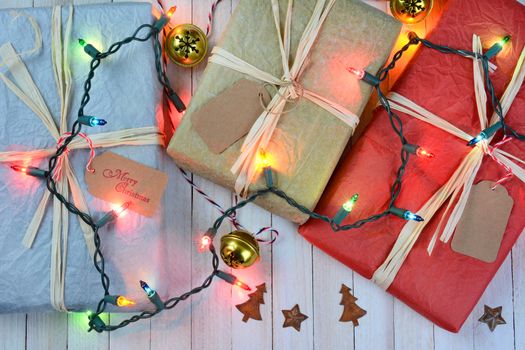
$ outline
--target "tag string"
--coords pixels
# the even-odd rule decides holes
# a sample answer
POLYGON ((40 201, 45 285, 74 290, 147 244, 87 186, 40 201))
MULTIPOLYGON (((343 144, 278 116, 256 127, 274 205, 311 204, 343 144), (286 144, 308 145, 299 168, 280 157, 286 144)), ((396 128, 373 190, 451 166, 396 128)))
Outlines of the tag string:
MULTIPOLYGON (((179 167, 179 171, 180 171, 183 177, 191 186, 194 190, 198 193, 207 201, 212 205, 223 215, 225 214, 224 208, 205 192, 201 188, 197 186, 191 177, 192 176, 183 169, 179 167)), ((258 232, 254 234, 254 238, 255 237, 264 233, 269 232, 276 235, 271 239, 256 238, 258 242, 272 244, 276 239, 279 234, 278 230, 277 230, 272 227, 262 227, 258 232)), ((247 231, 244 227, 238 220, 236 214, 238 212, 234 211, 227 216, 228 219, 235 228, 235 229, 247 231)), ((238 202, 238 196, 235 196, 234 201, 236 206, 238 202)))
POLYGON ((495 191, 496 187, 510 180, 514 175, 512 169, 507 165, 500 161, 494 154, 494 150, 499 148, 503 145, 510 141, 511 141, 511 137, 505 136, 504 138, 493 146, 488 148, 488 153, 493 160, 498 164, 504 168, 506 172, 506 174, 499 179, 499 180, 495 182, 491 189, 495 191))
MULTIPOLYGON (((88 145, 90 151, 88 160, 85 168, 89 173, 94 173, 95 171, 91 166, 93 160, 95 156, 95 152, 92 140, 84 133, 80 132, 78 136, 84 139, 88 145)), ((65 156, 69 155, 70 149, 66 148, 63 153, 59 156, 57 160, 57 164, 53 172, 53 178, 55 181, 59 181, 61 177, 63 168, 63 160, 65 156)), ((57 149, 60 148, 62 144, 67 137, 71 136, 71 132, 69 132, 62 135, 57 142, 57 149)))
POLYGON ((221 0, 217 0, 212 3, 210 10, 208 14, 208 23, 206 29, 206 36, 210 37, 212 30, 214 15, 215 11, 219 3, 223 1, 221 0))
POLYGON ((279 231, 278 230, 273 228, 274 227, 262 227, 258 232, 254 234, 255 237, 258 242, 270 245, 273 244, 279 235, 279 231), (257 236, 264 233, 267 232, 270 234, 270 238, 266 239, 258 238, 257 236))

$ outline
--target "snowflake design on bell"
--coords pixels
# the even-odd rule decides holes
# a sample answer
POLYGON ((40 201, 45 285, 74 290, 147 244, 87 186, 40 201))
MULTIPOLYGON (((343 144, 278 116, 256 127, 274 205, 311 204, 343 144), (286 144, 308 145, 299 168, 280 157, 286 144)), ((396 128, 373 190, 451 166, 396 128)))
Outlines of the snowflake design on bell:
POLYGON ((177 35, 176 38, 179 42, 178 48, 177 46, 174 51, 179 51, 183 53, 186 59, 187 58, 188 58, 190 53, 193 51, 198 54, 200 52, 197 48, 197 44, 200 40, 200 38, 194 38, 191 36, 189 31, 186 31, 184 35, 182 36, 177 35))
POLYGON ((402 13, 410 15, 412 17, 414 17, 421 12, 425 11, 425 8, 423 0, 402 0, 401 2, 405 8, 401 10, 402 13))
POLYGON ((189 23, 184 23, 176 26, 171 29, 166 36, 164 48, 169 58, 177 65, 188 68, 195 66, 204 60, 207 54, 208 48, 208 42, 206 34, 199 27, 189 23))

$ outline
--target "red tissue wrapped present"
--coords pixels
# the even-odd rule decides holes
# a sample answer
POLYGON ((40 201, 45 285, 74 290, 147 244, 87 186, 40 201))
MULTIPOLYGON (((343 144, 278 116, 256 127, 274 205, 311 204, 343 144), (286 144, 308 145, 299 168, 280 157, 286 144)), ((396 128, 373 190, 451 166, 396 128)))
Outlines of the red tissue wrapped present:
MULTIPOLYGON (((410 143, 423 146, 436 155, 432 160, 411 156, 403 181, 402 191, 395 203, 396 207, 410 209, 426 218, 425 223, 409 222, 391 215, 357 229, 334 233, 327 224, 318 220, 310 220, 298 230, 307 240, 367 278, 371 278, 395 296, 439 326, 454 332, 460 329, 521 233, 525 224, 525 172, 519 162, 505 155, 511 154, 520 159, 525 159, 525 144, 515 139, 501 146, 498 150, 480 145, 473 147, 466 146, 466 140, 479 134, 482 129, 478 108, 482 103, 476 98, 473 67, 475 60, 456 55, 444 54, 422 46, 393 90, 438 117, 434 117, 434 122, 447 121, 449 130, 443 130, 404 112, 398 112, 404 124, 404 135, 410 143), (502 184, 514 202, 499 251, 494 262, 488 263, 453 251, 449 239, 439 235, 444 231, 454 232, 453 212, 468 200, 469 186, 484 180, 496 181, 506 174, 505 167, 489 157, 488 150, 493 150, 499 160, 508 164, 511 159, 515 177, 502 184), (456 194, 445 185, 452 183, 462 168, 472 176, 456 183, 456 194), (434 243, 431 256, 427 251, 434 243), (467 159, 475 164, 466 165, 467 159)), ((491 75, 497 96, 511 103, 505 118, 510 126, 521 133, 525 132, 525 89, 523 83, 525 52, 525 7, 516 1, 502 0, 450 0, 438 26, 428 39, 434 43, 472 51, 477 39, 472 36, 479 35, 484 51, 508 33, 513 38, 492 61, 498 67, 491 75), (503 95, 512 79, 517 96, 503 95)), ((342 223, 347 224, 387 209, 390 196, 390 189, 401 161, 399 154, 400 144, 398 136, 393 132, 386 111, 380 107, 375 113, 374 119, 349 155, 342 160, 317 208, 318 212, 333 217, 343 203, 355 193, 359 193, 359 200, 351 214, 342 223)), ((489 102, 486 114, 489 120, 493 112, 489 102)))

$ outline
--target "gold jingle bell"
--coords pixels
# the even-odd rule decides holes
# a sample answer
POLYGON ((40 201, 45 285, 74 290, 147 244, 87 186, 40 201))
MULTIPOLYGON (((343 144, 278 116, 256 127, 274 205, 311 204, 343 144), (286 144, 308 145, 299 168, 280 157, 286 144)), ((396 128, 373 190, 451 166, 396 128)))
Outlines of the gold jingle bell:
POLYGON ((165 49, 170 59, 176 64, 183 67, 192 67, 198 65, 206 56, 208 48, 208 42, 206 34, 198 27, 192 24, 180 24, 170 30, 166 37, 165 44, 165 49))
POLYGON ((222 236, 221 240, 220 255, 225 264, 235 269, 241 269, 246 268, 254 264, 258 260, 260 255, 259 250, 259 244, 252 234, 245 231, 237 230, 223 236, 222 236))
POLYGON ((419 22, 426 18, 430 12, 432 8, 433 4, 433 0, 390 0, 390 8, 393 15, 396 19, 403 23, 408 24, 414 24, 419 22))

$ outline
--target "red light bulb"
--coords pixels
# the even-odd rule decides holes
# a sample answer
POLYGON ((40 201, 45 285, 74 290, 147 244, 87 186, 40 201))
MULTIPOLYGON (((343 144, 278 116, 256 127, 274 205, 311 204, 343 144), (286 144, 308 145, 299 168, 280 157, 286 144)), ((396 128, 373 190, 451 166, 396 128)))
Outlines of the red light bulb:
POLYGON ((26 167, 21 166, 17 165, 12 165, 11 168, 15 171, 20 172, 26 174, 27 174, 27 172, 28 168, 26 167))
POLYGON ((126 202, 120 206, 114 206, 113 208, 113 212, 114 212, 116 217, 121 217, 130 206, 131 204, 131 202, 126 202))
POLYGON ((235 276, 229 273, 225 272, 221 270, 217 270, 215 274, 217 277, 222 279, 228 283, 232 285, 234 285, 248 291, 251 291, 251 288, 246 284, 240 280, 235 276))
POLYGON ((234 283, 234 285, 235 285, 245 290, 250 291, 251 291, 251 288, 246 284, 238 279, 236 279, 234 283))
POLYGON ((48 174, 45 170, 30 166, 12 165, 11 168, 15 171, 28 175, 35 177, 41 178, 45 178, 48 174))
POLYGON ((347 67, 347 70, 351 73, 355 75, 361 80, 363 79, 365 75, 365 71, 361 69, 359 69, 352 67, 347 67))
POLYGON ((177 7, 175 6, 172 7, 168 10, 166 14, 168 18, 171 18, 176 11, 177 7))
POLYGON ((198 251, 201 252, 203 252, 211 245, 212 241, 211 237, 207 236, 209 235, 203 235, 201 239, 198 251))

